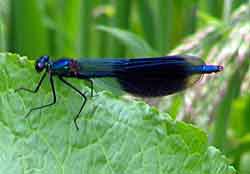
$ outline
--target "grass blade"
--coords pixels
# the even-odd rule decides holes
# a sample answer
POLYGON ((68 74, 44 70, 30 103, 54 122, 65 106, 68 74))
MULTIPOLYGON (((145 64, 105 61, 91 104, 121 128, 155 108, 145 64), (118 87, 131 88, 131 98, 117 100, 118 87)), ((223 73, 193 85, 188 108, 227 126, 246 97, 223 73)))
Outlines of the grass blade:
POLYGON ((41 13, 39 6, 37 1, 23 0, 22 1, 12 0, 11 3, 11 25, 10 38, 11 36, 10 43, 11 47, 10 50, 15 52, 19 52, 21 54, 33 57, 42 55, 45 53, 49 53, 48 43, 48 33, 47 29, 44 24, 43 17, 43 13, 41 13))
POLYGON ((4 23, 3 25, 1 18, 0 21, 0 52, 2 52, 6 50, 6 43, 5 32, 4 23))
POLYGON ((152 45, 153 48, 156 48, 156 36, 155 38, 156 33, 154 19, 153 9, 150 6, 150 5, 149 1, 142 0, 138 0, 138 11, 140 19, 141 24, 144 31, 143 35, 144 33, 145 40, 152 45))
POLYGON ((225 149, 224 146, 225 146, 226 138, 226 132, 228 124, 228 118, 230 113, 230 109, 234 100, 234 99, 238 97, 240 93, 240 88, 244 78, 249 68, 249 60, 246 58, 238 67, 229 80, 227 88, 225 94, 222 99, 215 114, 214 114, 216 119, 215 122, 214 134, 213 135, 212 144, 221 149, 225 149))
MULTIPOLYGON (((131 9, 132 1, 130 0, 119 0, 114 2, 115 4, 115 9, 114 24, 115 27, 118 28, 126 30, 130 29, 129 28, 129 21, 131 9)), ((114 40, 111 41, 111 55, 115 57, 123 57, 125 56, 126 50, 124 46, 116 42, 118 41, 114 39, 114 40)))
POLYGON ((128 47, 129 51, 135 56, 140 56, 142 57, 147 56, 145 57, 156 55, 155 51, 148 45, 146 41, 134 34, 130 32, 123 30, 115 28, 103 26, 98 26, 97 29, 101 31, 106 32, 111 35, 117 39, 121 42, 128 47))
POLYGON ((93 20, 92 12, 94 3, 94 1, 86 0, 82 0, 80 15, 80 21, 81 19, 80 26, 80 44, 79 42, 80 48, 80 55, 84 57, 88 57, 90 55, 91 49, 91 44, 92 36, 91 31, 93 20))

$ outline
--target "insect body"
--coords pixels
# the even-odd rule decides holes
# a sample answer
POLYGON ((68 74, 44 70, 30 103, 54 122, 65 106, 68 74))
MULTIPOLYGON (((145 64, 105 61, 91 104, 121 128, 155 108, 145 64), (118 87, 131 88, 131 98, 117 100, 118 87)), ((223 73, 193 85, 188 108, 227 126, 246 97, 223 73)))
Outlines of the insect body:
POLYGON ((33 108, 25 115, 28 116, 32 111, 44 108, 52 105, 56 103, 56 90, 55 92, 53 77, 57 77, 66 85, 71 88, 84 98, 83 102, 77 114, 74 118, 74 122, 77 129, 78 129, 77 120, 88 98, 78 89, 66 80, 64 78, 75 78, 89 81, 91 85, 91 96, 93 96, 93 85, 92 78, 98 78, 111 77, 116 78, 123 89, 127 92, 137 96, 148 97, 154 97, 167 95, 182 91, 196 82, 201 78, 203 74, 215 73, 223 70, 223 67, 218 65, 206 65, 200 58, 180 55, 170 56, 146 58, 125 59, 113 58, 114 59, 107 58, 87 60, 88 59, 73 59, 65 58, 54 61, 50 60, 48 56, 43 56, 37 59, 35 66, 37 72, 44 72, 35 89, 33 90, 25 88, 20 88, 16 90, 23 90, 34 93, 38 91, 46 75, 48 75, 50 82, 53 99, 53 101, 49 104, 33 108))

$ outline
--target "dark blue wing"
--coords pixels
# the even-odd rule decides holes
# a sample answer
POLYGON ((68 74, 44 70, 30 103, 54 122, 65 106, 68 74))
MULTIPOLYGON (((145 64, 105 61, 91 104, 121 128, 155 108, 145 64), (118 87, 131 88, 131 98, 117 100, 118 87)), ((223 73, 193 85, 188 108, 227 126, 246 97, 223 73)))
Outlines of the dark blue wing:
POLYGON ((195 57, 185 56, 164 56, 166 57, 148 58, 124 59, 103 59, 85 60, 79 61, 81 66, 80 72, 84 78, 103 77, 114 77, 118 79, 118 81, 124 90, 132 94, 139 96, 153 97, 158 96, 162 96, 178 92, 184 89, 193 84, 201 78, 202 74, 207 73, 214 71, 214 69, 208 70, 204 62, 200 59, 195 57))
POLYGON ((202 73, 195 73, 192 71, 192 67, 204 65, 204 62, 200 59, 189 57, 175 56, 167 57, 151 59, 133 59, 126 65, 124 65, 121 69, 116 71, 117 79, 118 77, 119 82, 124 90, 132 94, 139 96, 151 97, 168 95, 173 93, 178 92, 192 85, 202 77, 202 73))
POLYGON ((154 70, 165 68, 169 69, 170 68, 174 69, 177 64, 179 68, 180 66, 185 67, 188 65, 200 65, 205 63, 200 59, 188 56, 165 56, 165 57, 143 58, 128 59, 124 59, 112 58, 114 59, 107 58, 99 59, 87 60, 85 59, 79 60, 80 68, 80 72, 83 76, 92 77, 97 77, 116 76, 116 73, 131 71, 135 71, 138 72, 142 70, 149 70, 156 69, 154 70))

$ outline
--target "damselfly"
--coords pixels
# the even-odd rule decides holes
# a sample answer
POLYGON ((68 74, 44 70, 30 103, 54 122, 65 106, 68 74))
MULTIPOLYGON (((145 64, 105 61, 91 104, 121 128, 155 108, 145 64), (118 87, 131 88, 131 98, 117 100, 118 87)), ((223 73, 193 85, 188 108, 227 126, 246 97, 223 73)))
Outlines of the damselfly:
POLYGON ((36 71, 39 72, 45 71, 34 90, 24 88, 20 88, 16 90, 24 90, 35 94, 39 89, 47 74, 49 77, 53 99, 51 103, 30 109, 26 116, 27 118, 32 111, 40 109, 54 105, 56 102, 56 90, 55 92, 53 77, 56 76, 66 85, 82 96, 83 101, 78 112, 74 118, 74 124, 78 130, 77 120, 87 100, 87 96, 65 79, 66 78, 72 78, 83 79, 89 81, 91 85, 91 96, 93 96, 93 83, 92 78, 98 78, 111 77, 116 78, 123 89, 127 92, 134 95, 144 97, 154 97, 172 94, 183 90, 190 86, 191 86, 201 78, 203 74, 218 72, 223 70, 223 67, 218 65, 206 65, 200 58, 189 56, 175 55, 177 56, 170 56, 146 58, 125 59, 117 58, 87 59, 74 59, 64 58, 54 61, 50 60, 48 56, 43 56, 37 59, 35 66, 36 71))

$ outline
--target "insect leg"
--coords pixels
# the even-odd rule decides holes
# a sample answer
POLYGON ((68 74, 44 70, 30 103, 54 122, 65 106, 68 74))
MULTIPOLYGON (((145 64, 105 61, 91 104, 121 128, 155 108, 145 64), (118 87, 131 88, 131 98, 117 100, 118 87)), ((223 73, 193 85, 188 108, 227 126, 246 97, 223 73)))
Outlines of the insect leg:
POLYGON ((15 92, 22 90, 32 93, 36 93, 39 89, 43 81, 46 76, 47 72, 45 72, 42 76, 37 85, 35 89, 34 90, 26 88, 21 87, 15 90, 15 92))
POLYGON ((90 79, 86 79, 86 82, 87 80, 90 84, 91 92, 91 97, 93 97, 93 81, 90 79))
POLYGON ((56 102, 56 94, 54 86, 53 77, 54 76, 50 75, 49 78, 51 86, 52 93, 53 99, 54 100, 50 103, 42 106, 31 108, 29 112, 26 114, 26 119, 30 114, 30 113, 34 111, 35 110, 37 110, 47 107, 54 105, 56 102))
POLYGON ((74 90, 82 96, 84 100, 81 106, 79 111, 75 117, 74 118, 74 123, 77 130, 79 130, 79 129, 77 122, 78 117, 79 119, 80 114, 86 103, 87 99, 87 98, 84 93, 83 93, 71 84, 64 79, 62 78, 64 77, 59 77, 60 80, 65 84, 74 90))

